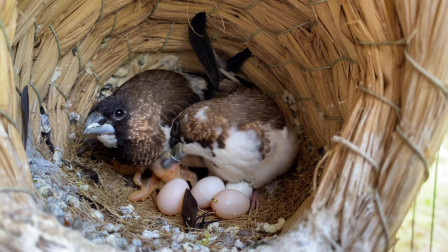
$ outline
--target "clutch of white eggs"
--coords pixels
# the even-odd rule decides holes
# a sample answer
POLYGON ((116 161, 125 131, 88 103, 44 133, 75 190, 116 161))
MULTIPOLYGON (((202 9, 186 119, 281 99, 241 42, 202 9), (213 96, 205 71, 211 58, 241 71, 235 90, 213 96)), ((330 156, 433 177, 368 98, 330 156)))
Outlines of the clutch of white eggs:
MULTIPOLYGON (((198 204, 199 208, 204 209, 211 207, 218 217, 225 219, 230 219, 235 218, 244 214, 249 210, 250 204, 250 199, 253 190, 247 182, 235 183, 229 183, 225 186, 223 181, 219 178, 214 176, 208 176, 198 181, 191 190, 191 192, 198 204)), ((182 206, 185 189, 190 187, 184 179, 175 179, 168 182, 160 191, 157 197, 157 206, 162 213, 168 215, 178 215, 182 210, 182 206)))

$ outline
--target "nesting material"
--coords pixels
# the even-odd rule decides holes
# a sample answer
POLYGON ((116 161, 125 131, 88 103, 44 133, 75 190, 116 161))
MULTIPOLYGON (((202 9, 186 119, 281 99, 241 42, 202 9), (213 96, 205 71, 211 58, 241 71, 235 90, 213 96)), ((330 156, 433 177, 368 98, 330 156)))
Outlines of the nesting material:
POLYGON ((280 226, 275 230, 267 228, 257 229, 261 225, 269 226, 269 223, 275 224, 278 219, 286 219, 292 215, 295 203, 306 199, 311 193, 312 186, 310 182, 313 175, 313 168, 322 155, 312 147, 303 150, 310 158, 303 162, 301 171, 293 168, 286 174, 261 191, 259 195, 261 204, 259 210, 231 220, 222 220, 205 229, 195 229, 187 233, 183 226, 181 215, 168 216, 160 213, 155 200, 151 197, 144 201, 130 203, 127 198, 128 194, 136 190, 132 177, 118 173, 112 169, 112 164, 101 157, 102 153, 95 150, 103 145, 94 138, 82 136, 83 125, 78 122, 76 134, 78 137, 70 141, 70 147, 65 150, 64 161, 61 167, 52 162, 51 154, 45 145, 34 147, 30 145, 27 152, 31 163, 33 181, 46 206, 45 211, 55 216, 58 222, 83 234, 86 238, 99 245, 107 245, 131 251, 138 248, 161 249, 167 247, 178 249, 191 246, 202 251, 228 249, 257 245, 271 239, 282 230, 280 226), (296 184, 298 180, 301 184, 298 188, 296 184))
MULTIPOLYGON (((176 56, 176 64, 187 71, 201 71, 187 41, 188 20, 198 12, 205 11, 208 15, 208 32, 218 53, 233 55, 247 46, 254 54, 241 68, 245 75, 262 90, 274 98, 290 124, 296 125, 312 151, 323 147, 327 152, 315 170, 311 167, 319 162, 302 151, 298 163, 303 170, 291 172, 280 178, 277 186, 286 193, 277 195, 277 189, 271 202, 267 189, 261 196, 269 205, 277 205, 289 213, 261 208, 257 214, 238 221, 245 235, 252 237, 244 228, 253 225, 254 220, 274 224, 281 216, 287 219, 282 234, 267 245, 283 248, 298 247, 309 250, 382 250, 390 248, 392 240, 421 185, 429 173, 429 167, 448 127, 447 85, 448 81, 448 48, 445 44, 448 38, 448 2, 440 0, 317 1, 301 0, 279 1, 225 0, 170 1, 166 0, 70 1, 20 1, 2 0, 0 7, 0 144, 0 249, 37 250, 36 246, 42 246, 42 236, 49 244, 91 251, 111 251, 110 247, 93 245, 77 232, 62 228, 57 219, 35 210, 42 201, 34 186, 21 136, 23 130, 19 92, 28 84, 30 97, 30 129, 33 146, 47 160, 62 161, 62 170, 68 179, 63 181, 80 189, 80 208, 85 205, 95 212, 79 211, 79 215, 99 222, 102 214, 104 221, 115 225, 124 221, 132 224, 114 233, 104 233, 99 239, 120 248, 149 244, 141 235, 144 229, 134 226, 147 218, 150 206, 137 204, 124 220, 118 207, 130 204, 112 196, 131 190, 129 180, 108 169, 107 163, 92 161, 90 152, 81 157, 74 155, 81 142, 79 128, 105 82, 125 64, 130 67, 118 74, 127 78, 144 69, 164 67, 163 58, 168 55, 176 56), (41 105, 49 117, 51 142, 62 154, 62 159, 47 152, 41 129, 41 105), (99 184, 83 176, 89 168, 99 175, 99 184), (314 183, 316 189, 303 205, 305 198, 314 183), (150 57, 134 58, 140 52, 150 53, 150 57)), ((182 245, 160 243, 159 245, 187 249, 215 248, 213 241, 218 240, 238 249, 249 245, 249 240, 203 232, 182 245)), ((75 199, 68 197, 52 206, 53 212, 66 209, 78 209, 75 199)), ((39 192, 48 199, 57 195, 57 185, 40 185, 39 192)), ((160 237, 170 237, 174 240, 186 237, 180 231, 159 232, 160 237)), ((178 230, 173 222, 161 225, 171 230, 178 230)), ((156 223, 147 224, 150 232, 157 227, 156 223)), ((227 225, 224 220, 217 229, 227 225)))

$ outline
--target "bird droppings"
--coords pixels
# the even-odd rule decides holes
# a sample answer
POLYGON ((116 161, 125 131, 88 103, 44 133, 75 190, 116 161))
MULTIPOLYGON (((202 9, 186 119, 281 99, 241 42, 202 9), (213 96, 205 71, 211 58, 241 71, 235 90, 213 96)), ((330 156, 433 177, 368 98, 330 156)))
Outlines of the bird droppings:
POLYGON ((69 122, 72 123, 77 123, 80 119, 80 114, 74 112, 70 112, 72 113, 69 113, 69 122))
POLYGON ((89 185, 85 184, 81 184, 79 187, 80 190, 87 191, 89 190, 89 185))
POLYGON ((48 197, 53 195, 53 190, 51 185, 46 184, 42 186, 38 189, 38 192, 44 197, 48 197))
POLYGON ((47 114, 42 114, 40 115, 41 119, 41 132, 45 134, 47 134, 51 131, 51 127, 49 117, 47 114))
POLYGON ((59 67, 56 67, 52 77, 50 83, 53 83, 61 76, 62 72, 61 74, 62 67, 58 66, 59 67))
POLYGON ((105 238, 106 242, 114 247, 125 250, 128 247, 128 243, 126 239, 122 237, 118 234, 110 234, 105 238))
POLYGON ((129 205, 120 207, 120 209, 121 213, 127 215, 125 214, 129 214, 133 213, 134 209, 134 208, 130 203, 129 205))
POLYGON ((78 208, 80 207, 80 203, 79 199, 75 196, 70 194, 68 194, 65 199, 65 203, 69 206, 78 208))
POLYGON ((97 210, 93 212, 92 215, 93 217, 98 219, 102 221, 104 221, 104 215, 99 211, 97 210))
POLYGON ((124 77, 128 74, 128 70, 127 67, 122 67, 118 69, 119 70, 112 75, 115 77, 124 77))
POLYGON ((125 226, 122 224, 117 224, 115 225, 111 223, 109 223, 105 226, 105 230, 109 233, 114 233, 119 231, 125 226))
POLYGON ((238 238, 235 242, 235 246, 236 248, 241 250, 242 249, 246 248, 246 245, 239 239, 238 238))
POLYGON ((63 164, 63 160, 62 159, 63 155, 62 151, 58 150, 56 150, 53 155, 53 159, 54 163, 58 166, 61 166, 63 164))
POLYGON ((152 239, 159 238, 160 236, 159 230, 150 231, 150 230, 145 229, 142 234, 143 237, 148 239, 152 239))
POLYGON ((133 245, 137 247, 142 247, 142 241, 138 239, 133 239, 132 241, 132 245, 133 245))
POLYGON ((258 223, 258 225, 256 230, 258 231, 262 231, 268 233, 276 233, 282 230, 283 227, 285 223, 285 219, 283 218, 279 218, 277 223, 273 224, 265 223, 264 222, 258 223))

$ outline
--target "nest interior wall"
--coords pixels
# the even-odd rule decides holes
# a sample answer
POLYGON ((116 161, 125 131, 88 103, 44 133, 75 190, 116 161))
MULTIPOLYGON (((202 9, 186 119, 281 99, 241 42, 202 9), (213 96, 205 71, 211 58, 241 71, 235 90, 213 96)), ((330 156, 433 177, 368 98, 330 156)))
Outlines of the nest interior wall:
MULTIPOLYGON (((444 30, 433 36, 433 30, 437 30, 444 21, 435 22, 439 15, 425 19, 431 8, 427 1, 404 3, 329 1, 214 1, 199 0, 194 3, 165 1, 78 1, 71 3, 60 1, 21 1, 17 5, 20 14, 17 19, 11 17, 15 12, 1 15, 15 21, 6 25, 11 44, 16 85, 20 90, 30 83, 31 125, 33 136, 39 141, 41 135, 39 105, 45 106, 53 126, 52 139, 56 146, 63 148, 69 144, 68 135, 76 130, 67 118, 72 111, 85 118, 101 85, 137 52, 177 53, 181 67, 188 70, 194 57, 190 51, 186 37, 188 21, 196 12, 204 11, 208 13, 209 34, 219 52, 231 55, 247 46, 255 54, 241 69, 257 86, 276 100, 289 122, 298 126, 311 146, 325 146, 330 151, 326 165, 327 169, 320 183, 330 187, 345 189, 330 191, 320 186, 311 209, 317 211, 326 207, 335 210, 341 207, 341 197, 349 207, 340 213, 341 221, 333 227, 345 235, 343 241, 352 242, 360 234, 374 234, 378 247, 387 246, 389 236, 395 232, 424 178, 424 167, 433 161, 435 151, 439 146, 447 119, 425 128, 427 133, 422 133, 423 122, 431 121, 427 116, 445 116, 443 86, 435 87, 429 84, 436 81, 427 78, 409 58, 418 60, 423 69, 431 69, 438 80, 446 80, 446 76, 435 66, 445 61, 442 55, 444 51, 432 38, 444 36, 444 30), (406 179, 398 190, 390 171, 398 177, 403 175, 402 165, 391 161, 400 154, 406 156, 408 161, 420 157, 421 163, 409 164, 417 176, 406 179), (375 199, 375 191, 383 201, 385 217, 379 211, 372 215, 363 205, 359 197, 352 197, 350 191, 375 199), (439 52, 429 62, 418 48, 429 45, 439 52), (400 206, 385 194, 387 188, 397 190, 396 194, 405 198, 400 206), (342 216, 356 216, 364 220, 355 231, 347 229, 352 221, 342 216), (424 100, 429 96, 433 97, 431 105, 424 100), (421 12, 413 12, 412 7, 421 8, 421 12), (346 178, 347 174, 351 174, 353 184, 346 178), (424 25, 436 28, 427 30, 424 25), (341 138, 331 138, 338 133, 341 138), (423 83, 423 88, 415 83, 423 83)), ((16 105, 11 111, 14 119, 21 118, 16 105)), ((368 201, 371 207, 379 201, 368 201)), ((439 9, 445 9, 445 5, 438 3, 439 9)), ((17 104, 18 98, 10 98, 17 104)), ((342 237, 335 235, 335 241, 342 237)))

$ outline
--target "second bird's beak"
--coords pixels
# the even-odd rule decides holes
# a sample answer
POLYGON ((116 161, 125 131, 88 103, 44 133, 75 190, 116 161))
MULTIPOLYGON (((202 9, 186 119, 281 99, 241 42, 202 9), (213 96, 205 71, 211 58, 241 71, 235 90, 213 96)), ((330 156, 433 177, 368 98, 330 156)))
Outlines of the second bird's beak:
POLYGON ((105 134, 111 134, 115 133, 115 129, 114 128, 106 118, 100 113, 95 111, 96 112, 93 112, 87 117, 83 134, 98 134, 96 135, 105 134))
POLYGON ((164 156, 162 162, 162 166, 165 170, 166 169, 170 168, 173 164, 178 163, 180 163, 182 158, 186 156, 185 155, 182 151, 181 146, 180 144, 177 144, 172 150, 169 156, 167 154, 163 154, 164 156))

